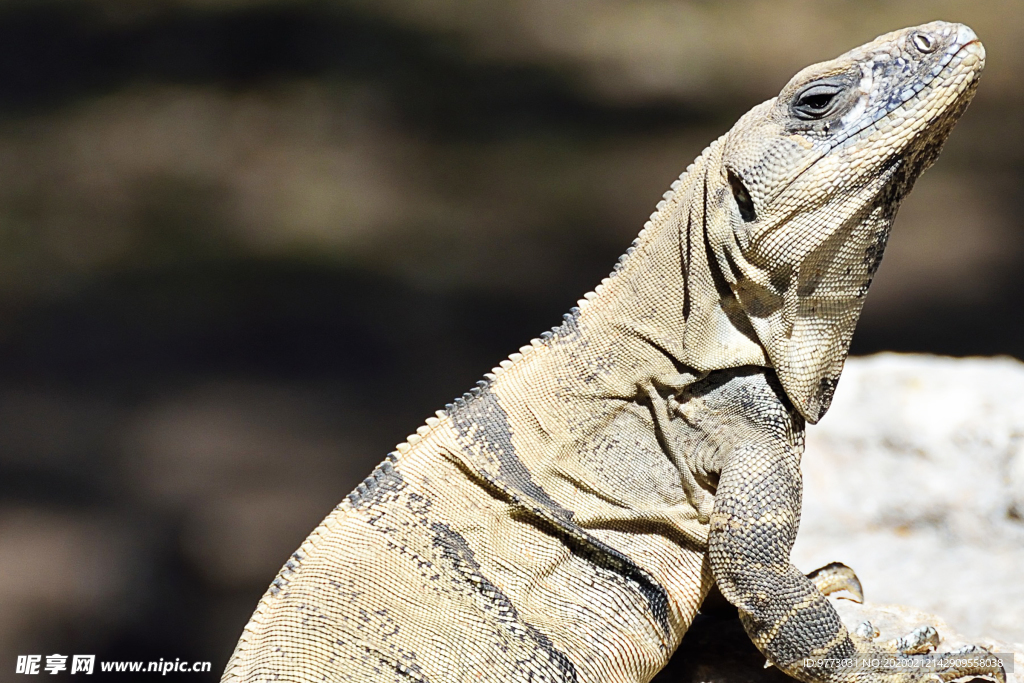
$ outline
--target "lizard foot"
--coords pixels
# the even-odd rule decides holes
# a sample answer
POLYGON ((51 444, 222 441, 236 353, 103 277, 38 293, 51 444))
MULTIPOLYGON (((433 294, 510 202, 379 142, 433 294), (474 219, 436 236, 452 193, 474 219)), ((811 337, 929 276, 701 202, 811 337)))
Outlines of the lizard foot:
POLYGON ((925 654, 910 654, 894 653, 892 642, 880 647, 876 645, 858 646, 855 659, 812 659, 816 664, 799 672, 786 672, 791 674, 798 673, 801 680, 827 683, 944 683, 967 677, 984 677, 999 683, 1006 683, 1006 674, 1000 658, 977 646, 971 646, 951 652, 933 652, 925 654), (813 666, 818 666, 825 670, 814 671, 813 666))
POLYGON ((893 678, 893 683, 924 681, 930 683, 941 683, 967 677, 986 677, 998 683, 1006 683, 1005 670, 998 658, 982 648, 975 646, 971 646, 952 652, 909 655, 896 658, 897 666, 907 666, 907 671, 897 672, 893 678))
MULTIPOLYGON (((923 654, 934 650, 940 645, 940 636, 934 627, 928 625, 919 627, 910 633, 888 642, 887 651, 908 655, 913 654, 923 654)), ((859 640, 871 642, 879 639, 880 631, 868 620, 862 622, 850 632, 852 637, 859 640)))
POLYGON ((941 639, 936 629, 930 626, 923 626, 916 629, 910 633, 897 639, 894 644, 897 651, 903 654, 916 654, 928 652, 937 648, 941 639))
POLYGON ((863 603, 864 597, 862 586, 853 569, 844 564, 838 562, 834 562, 810 572, 806 575, 815 585, 823 595, 828 595, 842 591, 847 591, 852 597, 846 598, 858 603, 863 603))

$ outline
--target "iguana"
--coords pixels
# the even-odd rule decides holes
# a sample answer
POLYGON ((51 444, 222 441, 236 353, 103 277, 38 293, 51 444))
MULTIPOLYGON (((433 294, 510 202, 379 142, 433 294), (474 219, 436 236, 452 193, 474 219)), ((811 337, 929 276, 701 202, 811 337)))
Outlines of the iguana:
POLYGON ((737 609, 745 629, 767 660, 790 675, 807 682, 948 680, 967 675, 1005 676, 979 649, 960 652, 955 663, 939 662, 935 653, 908 655, 901 666, 886 666, 884 660, 844 667, 842 659, 897 653, 861 632, 850 635, 820 589, 856 583, 840 566, 807 578, 788 561, 800 515, 804 422, 816 423, 829 407, 865 297, 901 201, 938 152, 975 91, 986 53, 973 31, 964 25, 935 22, 886 34, 835 59, 800 70, 776 97, 753 108, 684 171, 611 273, 554 328, 520 349, 409 437, 315 529, 275 578, 244 630, 223 681, 495 681, 608 682, 647 681, 666 664, 714 583, 737 609))

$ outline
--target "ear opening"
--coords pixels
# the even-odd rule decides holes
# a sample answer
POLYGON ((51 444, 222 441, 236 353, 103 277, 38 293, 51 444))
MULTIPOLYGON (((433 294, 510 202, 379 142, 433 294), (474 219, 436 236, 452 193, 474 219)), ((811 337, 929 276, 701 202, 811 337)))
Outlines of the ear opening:
POLYGON ((742 181, 732 170, 728 170, 727 173, 728 180, 741 217, 746 222, 751 222, 756 220, 756 212, 753 202, 749 193, 742 181))

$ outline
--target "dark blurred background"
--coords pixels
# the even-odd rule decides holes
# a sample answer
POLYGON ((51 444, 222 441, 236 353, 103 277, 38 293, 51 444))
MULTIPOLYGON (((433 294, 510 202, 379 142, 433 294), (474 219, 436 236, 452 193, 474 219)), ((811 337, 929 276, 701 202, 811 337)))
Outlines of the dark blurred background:
POLYGON ((899 27, 939 18, 970 23, 987 45, 990 61, 977 98, 939 160, 904 206, 853 346, 857 354, 888 350, 1024 356, 1022 191, 1024 184, 1024 2, 967 2, 512 0, 161 0, 1 0, 0 5, 0 592, 0 681, 13 676, 16 654, 92 653, 104 660, 212 660, 215 672, 182 679, 215 680, 260 595, 288 555, 324 515, 405 435, 513 350, 550 326, 609 270, 682 168, 751 106, 775 94, 796 70, 899 27))

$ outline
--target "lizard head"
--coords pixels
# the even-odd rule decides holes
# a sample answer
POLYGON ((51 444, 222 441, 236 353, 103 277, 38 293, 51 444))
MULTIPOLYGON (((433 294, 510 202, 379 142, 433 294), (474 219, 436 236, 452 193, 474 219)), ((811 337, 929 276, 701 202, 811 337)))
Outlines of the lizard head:
POLYGON ((878 266, 897 209, 919 175, 934 161, 951 129, 973 96, 985 57, 984 48, 968 26, 937 21, 882 36, 835 59, 802 69, 776 97, 752 110, 724 137, 722 177, 708 180, 718 187, 722 216, 708 226, 708 241, 719 269, 756 334, 791 401, 810 423, 816 422, 829 407, 870 282, 878 266))

